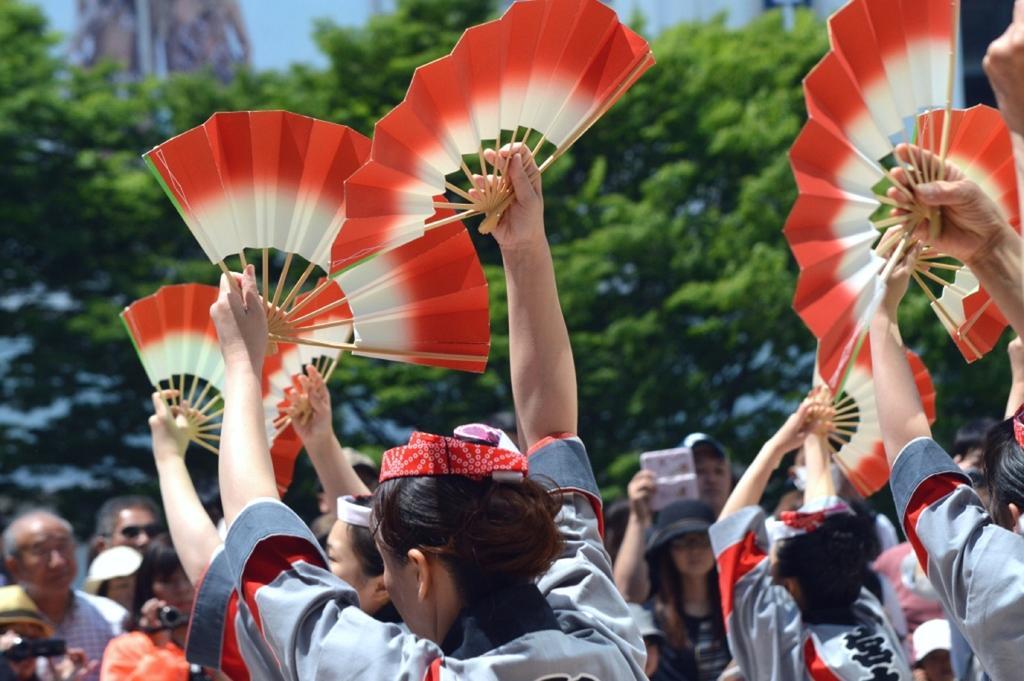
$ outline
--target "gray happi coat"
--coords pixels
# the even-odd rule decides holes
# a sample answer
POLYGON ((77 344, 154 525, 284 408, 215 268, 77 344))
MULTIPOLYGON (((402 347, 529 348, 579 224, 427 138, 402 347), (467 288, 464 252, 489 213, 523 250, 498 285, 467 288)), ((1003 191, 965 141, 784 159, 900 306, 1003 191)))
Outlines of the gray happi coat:
POLYGON ((756 506, 745 508, 713 525, 710 532, 717 560, 730 649, 747 681, 912 681, 911 671, 899 638, 876 598, 864 588, 849 611, 824 617, 804 616, 788 590, 774 582, 764 511, 756 506))
POLYGON ((905 532, 953 624, 960 629, 984 669, 994 681, 1016 681, 1024 678, 1024 537, 993 524, 967 477, 940 446, 930 439, 920 438, 909 443, 899 455, 892 469, 891 487, 905 532))
POLYGON ((583 443, 576 437, 549 438, 534 448, 529 457, 530 475, 563 496, 557 523, 565 543, 562 554, 536 584, 506 588, 466 607, 441 646, 412 634, 398 625, 378 621, 360 610, 355 590, 327 570, 325 557, 308 529, 293 512, 276 500, 260 500, 248 505, 232 525, 223 551, 215 558, 197 592, 187 650, 190 661, 224 671, 235 681, 246 679, 324 680, 481 681, 625 681, 644 678, 645 644, 612 580, 609 559, 599 535, 600 498, 583 443))

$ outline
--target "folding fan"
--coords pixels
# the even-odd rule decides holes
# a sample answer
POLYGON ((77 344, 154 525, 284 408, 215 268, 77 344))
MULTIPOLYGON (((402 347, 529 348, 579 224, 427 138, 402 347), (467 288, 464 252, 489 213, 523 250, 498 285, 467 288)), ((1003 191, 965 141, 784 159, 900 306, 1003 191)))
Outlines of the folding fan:
MULTIPOLYGON (((855 361, 851 363, 849 374, 842 391, 838 395, 827 389, 821 399, 825 400, 824 419, 830 425, 825 438, 826 446, 846 477, 862 496, 870 496, 883 487, 889 479, 889 468, 883 444, 875 395, 869 346, 863 346, 855 361)), ((919 356, 908 350, 907 355, 928 421, 933 424, 935 418, 935 390, 930 376, 919 356)), ((824 377, 816 372, 814 384, 825 385, 824 377)))
MULTIPOLYGON (((953 161, 1005 203, 1004 175, 1014 169, 997 158, 1002 148, 991 125, 993 111, 980 108, 955 112, 950 109, 959 19, 959 0, 853 0, 829 20, 832 49, 804 80, 809 119, 789 154, 800 194, 784 230, 801 270, 793 306, 820 342, 821 370, 833 392, 838 390, 864 336, 868 320, 882 299, 888 273, 910 246, 910 233, 925 219, 939 229, 941 216, 924 206, 893 201, 885 191, 897 183, 887 170, 898 163, 906 171, 909 187, 941 178, 944 171, 940 163, 907 163, 893 156, 895 144, 913 141, 939 159, 953 161), (902 210, 895 218, 885 214, 893 207, 902 210)), ((969 288, 936 294, 933 289, 953 285, 964 266, 935 252, 925 253, 915 277, 934 304, 933 308, 970 362, 983 355, 999 335, 985 300, 963 300, 978 290, 969 288), (967 314, 965 308, 982 311, 975 319, 967 314)), ((1011 157, 1007 134, 1004 159, 1011 157)))
MULTIPOLYGON (((163 286, 154 294, 134 302, 122 312, 121 317, 154 389, 177 391, 168 401, 172 406, 183 407, 190 441, 214 453, 218 453, 223 406, 224 367, 216 332, 208 310, 219 294, 216 287, 197 284, 163 286)), ((279 416, 276 408, 266 419, 267 434, 279 487, 283 493, 290 482, 294 461, 303 444, 284 422, 277 428, 274 422, 279 416)), ((302 371, 301 352, 292 345, 269 358, 264 366, 264 403, 273 400, 285 402, 284 390, 277 392, 281 371, 302 371)), ((326 371, 329 365, 321 361, 326 371)))
POLYGON ((177 406, 184 401, 190 405, 187 413, 189 439, 198 445, 216 453, 219 439, 220 416, 223 410, 221 396, 224 380, 224 367, 217 336, 209 311, 211 304, 216 300, 218 291, 215 287, 196 284, 164 286, 154 294, 135 301, 121 313, 121 318, 135 347, 151 385, 157 390, 177 390, 170 402, 177 406))
POLYGON ((450 54, 417 69, 404 100, 376 124, 369 162, 346 181, 344 221, 331 253, 335 266, 342 268, 424 234, 439 197, 448 190, 459 197, 455 215, 434 223, 434 227, 482 214, 481 233, 490 232, 512 199, 513 191, 507 175, 507 160, 486 161, 483 150, 521 142, 530 147, 542 173, 574 144, 654 62, 648 43, 620 22, 614 10, 597 0, 532 0, 515 2, 500 19, 467 29, 450 54), (475 174, 488 179, 481 196, 475 198, 468 192, 475 174))
POLYGON ((345 272, 343 279, 316 278, 314 272, 335 276, 340 272, 330 264, 330 249, 339 228, 344 201, 343 182, 367 158, 370 141, 345 127, 281 111, 216 113, 204 124, 157 146, 145 157, 209 259, 227 272, 226 259, 236 253, 244 266, 246 249, 260 249, 262 292, 268 315, 268 338, 271 354, 282 344, 294 343, 420 364, 483 371, 489 348, 488 300, 483 272, 469 238, 459 224, 447 221, 452 212, 433 208, 429 218, 446 223, 436 234, 378 261, 368 261, 345 272), (336 328, 351 328, 352 338, 324 337, 321 332, 336 328), (340 280, 365 283, 366 289, 339 288, 340 280), (276 277, 269 274, 272 262, 282 262, 276 277), (293 263, 301 259, 307 263, 297 275, 293 263))

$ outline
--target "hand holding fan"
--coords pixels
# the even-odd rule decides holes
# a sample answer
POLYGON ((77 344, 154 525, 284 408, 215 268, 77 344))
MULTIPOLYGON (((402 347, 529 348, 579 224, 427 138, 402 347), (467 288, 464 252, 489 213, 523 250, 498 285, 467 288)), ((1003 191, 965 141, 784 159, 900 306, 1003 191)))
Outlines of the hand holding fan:
MULTIPOLYGON (((196 284, 164 286, 154 294, 134 302, 122 312, 121 316, 153 388, 168 396, 169 404, 186 417, 186 431, 190 441, 213 453, 218 453, 223 406, 224 365, 215 328, 209 313, 210 306, 218 297, 217 287, 196 284)), ((279 488, 283 492, 290 482, 294 461, 302 447, 302 441, 283 424, 275 429, 278 408, 266 410, 266 428, 279 488)), ((286 402, 285 392, 277 388, 283 382, 282 371, 302 371, 302 355, 295 346, 289 346, 275 355, 269 356, 264 365, 264 404, 286 402)), ((331 366, 326 358, 319 358, 320 365, 331 366)))
POLYGON ((457 214, 433 223, 435 227, 483 214, 480 232, 490 232, 512 199, 513 191, 507 175, 508 156, 485 154, 485 150, 516 144, 528 144, 542 173, 573 145, 654 62, 648 43, 621 23, 614 11, 598 0, 531 0, 514 2, 501 19, 467 29, 450 54, 417 69, 404 100, 376 124, 369 162, 347 180, 343 223, 331 255, 336 267, 342 268, 422 235, 436 207, 452 207, 457 214), (439 205, 437 198, 449 190, 463 202, 439 205), (487 178, 481 192, 471 194, 475 176, 487 178))
POLYGON ((451 224, 417 244, 341 273, 330 265, 330 250, 338 232, 344 201, 343 183, 369 153, 369 140, 348 128, 282 111, 217 113, 200 126, 163 143, 145 155, 149 164, 210 260, 228 272, 227 259, 236 255, 242 266, 247 263, 246 250, 258 249, 261 263, 262 294, 268 317, 268 339, 272 352, 281 343, 352 352, 397 361, 483 371, 489 348, 488 298, 483 273, 468 235, 458 235, 461 225, 451 224), (340 338, 324 332, 348 328, 353 336, 340 338), (297 275, 292 264, 300 260, 307 263, 297 275), (281 263, 277 276, 270 276, 271 266, 281 263), (313 286, 317 269, 325 275, 313 286))
MULTIPOLYGON (((866 497, 875 493, 887 483, 889 476, 889 467, 884 448, 876 403, 870 353, 870 348, 864 345, 852 365, 842 391, 838 394, 831 391, 820 373, 816 371, 814 382, 818 392, 814 397, 817 403, 812 412, 821 426, 826 446, 847 478, 860 494, 866 497)), ((935 389, 928 371, 918 356, 908 350, 907 355, 928 421, 935 423, 935 389)))

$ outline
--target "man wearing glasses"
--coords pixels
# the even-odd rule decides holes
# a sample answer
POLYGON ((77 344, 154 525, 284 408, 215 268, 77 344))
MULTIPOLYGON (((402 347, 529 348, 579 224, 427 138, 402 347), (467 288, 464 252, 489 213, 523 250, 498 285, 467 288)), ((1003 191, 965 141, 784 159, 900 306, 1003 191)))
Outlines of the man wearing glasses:
POLYGON ((90 560, 104 550, 116 546, 129 546, 142 552, 149 543, 151 539, 165 531, 160 521, 159 509, 153 501, 146 496, 117 496, 105 502, 98 511, 96 531, 91 548, 90 560))
POLYGON ((37 509, 19 515, 8 526, 2 536, 5 565, 12 578, 19 584, 54 630, 54 636, 65 641, 68 648, 83 649, 90 663, 90 672, 81 678, 90 681, 99 681, 98 664, 109 641, 121 633, 127 613, 124 608, 110 600, 71 589, 77 573, 76 544, 69 522, 49 511, 37 509))

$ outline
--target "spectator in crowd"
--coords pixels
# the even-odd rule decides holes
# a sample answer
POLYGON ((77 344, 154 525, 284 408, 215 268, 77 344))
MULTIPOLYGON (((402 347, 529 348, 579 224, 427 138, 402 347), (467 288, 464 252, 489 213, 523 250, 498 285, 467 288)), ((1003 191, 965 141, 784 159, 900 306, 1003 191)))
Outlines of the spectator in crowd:
MULTIPOLYGON (((988 432, 999 423, 993 418, 981 418, 968 421, 956 431, 952 448, 950 452, 955 463, 966 473, 970 474, 971 471, 981 471, 983 467, 984 444, 988 432)), ((1013 416, 1011 412, 1006 418, 1013 416)))
POLYGON ((112 600, 128 610, 132 607, 132 599, 135 588, 135 574, 142 561, 142 556, 136 549, 125 546, 116 546, 103 551, 91 563, 82 589, 88 593, 108 598, 112 600))
POLYGON ((733 486, 732 472, 725 448, 719 441, 707 434, 698 432, 687 435, 678 446, 689 448, 693 452, 700 499, 708 505, 716 515, 720 512, 726 501, 733 486))
POLYGON ((639 604, 628 603, 630 614, 643 639, 647 654, 647 659, 644 670, 645 674, 650 678, 654 678, 659 667, 661 651, 665 642, 665 633, 658 628, 650 611, 639 604))
POLYGON ((190 664, 186 661, 184 651, 194 591, 168 535, 162 535, 153 539, 146 548, 138 572, 132 602, 130 631, 117 637, 110 642, 102 661, 102 681, 190 681, 190 664))
POLYGON ((910 667, 899 639, 876 598, 862 587, 867 565, 866 545, 872 540, 864 523, 836 495, 826 450, 818 431, 825 427, 814 413, 815 400, 809 397, 762 448, 733 491, 711 533, 721 579, 722 601, 731 650, 747 681, 827 678, 852 681, 865 678, 910 679, 910 667), (805 447, 808 480, 804 505, 799 512, 784 514, 766 527, 764 511, 758 505, 770 477, 786 453, 805 447), (774 537, 774 547, 769 544, 769 530, 774 537))
POLYGON ((137 495, 113 497, 104 503, 97 512, 95 533, 91 545, 90 561, 103 550, 115 546, 130 546, 138 550, 143 550, 151 539, 164 531, 160 521, 159 509, 153 500, 145 496, 137 495))
POLYGON ((708 531, 716 518, 708 505, 699 500, 679 500, 660 510, 645 550, 646 568, 650 574, 651 593, 648 605, 653 611, 656 623, 666 633, 660 665, 653 681, 715 681, 731 660, 722 614, 717 571, 708 531))
MULTIPOLYGON (((70 681, 81 678, 98 666, 97 662, 89 663, 84 652, 80 649, 50 650, 51 655, 39 655, 41 650, 32 647, 44 645, 53 635, 53 628, 43 617, 31 600, 18 585, 0 587, 0 681, 38 681, 42 676, 57 681, 70 681)), ((50 640, 53 645, 59 642, 50 640)))
POLYGON ((955 681, 951 663, 950 651, 951 647, 951 630, 949 622, 944 619, 933 619, 921 624, 915 631, 913 636, 914 662, 914 681, 955 681))
MULTIPOLYGON (((127 613, 123 607, 108 599, 71 589, 77 573, 76 545, 69 523, 51 511, 36 508, 21 514, 10 523, 3 534, 5 562, 9 573, 36 605, 45 619, 54 629, 55 636, 66 641, 68 647, 81 649, 89 661, 99 661, 109 641, 121 633, 127 613)), ((98 680, 98 672, 94 670, 82 677, 90 681, 98 680)))

